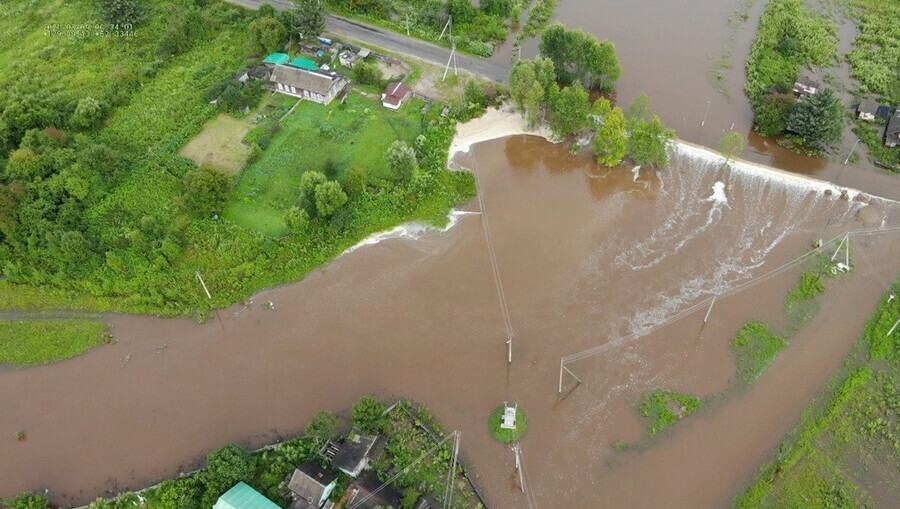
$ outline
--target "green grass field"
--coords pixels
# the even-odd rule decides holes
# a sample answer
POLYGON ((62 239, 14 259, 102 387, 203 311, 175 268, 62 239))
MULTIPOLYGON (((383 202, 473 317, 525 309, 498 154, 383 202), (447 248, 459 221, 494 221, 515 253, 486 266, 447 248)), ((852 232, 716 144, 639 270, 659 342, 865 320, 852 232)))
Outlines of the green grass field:
POLYGON ((681 419, 690 415, 703 404, 703 399, 676 391, 658 390, 644 395, 639 410, 642 416, 648 419, 648 435, 654 435, 675 424, 681 419))
POLYGON ((18 367, 25 367, 54 362, 74 357, 105 342, 107 329, 103 322, 88 320, 53 320, 55 321, 0 322, 0 365, 6 364, 18 367))
POLYGON ((743 325, 731 342, 732 350, 736 358, 738 377, 745 383, 751 383, 766 370, 778 353, 788 345, 785 338, 773 332, 765 323, 757 321, 749 321, 743 325))
POLYGON ((394 140, 399 139, 413 145, 422 128, 421 101, 409 100, 398 112, 382 107, 379 101, 351 93, 344 104, 334 102, 328 107, 304 100, 286 119, 259 160, 245 169, 238 180, 235 197, 225 213, 225 217, 244 227, 268 235, 279 235, 286 232, 283 216, 290 207, 298 204, 300 175, 309 170, 319 171, 339 181, 348 167, 357 166, 366 168, 370 183, 395 180, 384 158, 386 149, 394 140))
MULTIPOLYGON (((900 303, 895 299, 889 303, 886 295, 864 330, 861 341, 842 371, 835 375, 818 403, 809 409, 781 447, 773 461, 762 468, 759 475, 750 486, 737 497, 735 505, 740 508, 827 507, 893 507, 900 488, 900 366, 900 330, 887 337, 887 333, 900 316, 900 303)), ((894 284, 894 292, 900 290, 900 284, 894 284)))

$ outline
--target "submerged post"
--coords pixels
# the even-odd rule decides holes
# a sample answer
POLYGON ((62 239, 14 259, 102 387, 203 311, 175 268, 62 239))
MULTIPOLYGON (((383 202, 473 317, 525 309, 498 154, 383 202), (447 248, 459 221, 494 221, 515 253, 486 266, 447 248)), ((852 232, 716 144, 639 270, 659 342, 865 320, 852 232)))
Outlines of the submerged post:
POLYGON ((704 318, 703 323, 706 324, 710 315, 711 311, 716 300, 715 294, 712 298, 710 305, 706 314, 704 318))
POLYGON ((559 383, 558 394, 561 394, 562 390, 562 385, 563 373, 564 363, 563 359, 561 359, 560 364, 559 379, 559 383))
POLYGON ((835 260, 844 244, 849 234, 843 237, 837 247, 834 253, 831 258, 832 263, 835 260))
POLYGON ((512 335, 508 336, 507 344, 508 348, 508 364, 511 364, 512 358, 512 335))

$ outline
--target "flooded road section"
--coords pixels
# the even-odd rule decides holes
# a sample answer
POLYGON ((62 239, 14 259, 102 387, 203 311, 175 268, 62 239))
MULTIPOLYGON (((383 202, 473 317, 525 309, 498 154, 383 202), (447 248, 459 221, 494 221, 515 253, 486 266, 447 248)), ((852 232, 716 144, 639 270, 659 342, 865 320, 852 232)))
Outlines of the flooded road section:
MULTIPOLYGON (((762 12, 767 2, 763 0, 696 0, 677 2, 658 0, 561 0, 556 10, 556 18, 570 28, 582 29, 614 43, 623 69, 622 77, 615 85, 618 104, 626 108, 638 94, 648 93, 654 109, 665 123, 676 130, 681 139, 716 149, 723 136, 733 130, 742 134, 748 142, 742 158, 798 173, 807 174, 900 201, 900 186, 894 176, 873 167, 864 156, 860 162, 849 165, 841 164, 856 139, 850 131, 845 134, 844 145, 832 160, 806 157, 783 148, 770 138, 759 138, 752 130, 753 113, 744 91, 746 80, 745 66, 762 12), (723 72, 722 81, 715 79, 716 70, 723 72), (721 61, 731 67, 717 65, 721 61)), ((840 27, 842 45, 839 52, 846 53, 855 35, 853 23, 842 23, 840 27)), ((529 59, 538 53, 537 39, 523 43, 522 56, 529 59)), ((500 48, 493 58, 507 62, 512 59, 511 49, 508 45, 500 48)), ((851 110, 851 97, 845 95, 847 111, 851 110)))
MULTIPOLYGON (((761 319, 782 326, 782 302, 799 273, 794 270, 717 303, 705 328, 701 311, 627 345, 567 366, 584 381, 577 387, 567 378, 563 398, 557 395, 560 358, 661 322, 689 306, 759 276, 806 251, 813 239, 832 237, 847 229, 900 224, 897 205, 856 195, 848 201, 824 193, 831 186, 763 173, 743 165, 727 171, 698 151, 674 157, 671 167, 657 172, 600 169, 588 159, 534 137, 518 136, 479 144, 454 162, 477 170, 514 334, 512 366, 506 364, 506 337, 480 215, 459 215, 452 229, 387 240, 353 251, 303 281, 257 294, 252 305, 222 310, 222 323, 123 316, 111 319, 118 343, 56 365, 0 373, 0 437, 12 437, 19 428, 27 432, 27 441, 0 440, 0 496, 46 486, 63 506, 87 501, 109 489, 138 488, 192 467, 209 450, 232 441, 257 446, 299 431, 318 410, 346 411, 362 394, 411 397, 428 405, 449 428, 462 430, 462 457, 495 508, 529 507, 516 484, 512 451, 489 438, 486 421, 491 409, 503 401, 517 401, 530 420, 522 446, 528 486, 539 508, 722 507, 760 465, 845 356, 882 291, 874 274, 861 263, 855 272, 829 284, 820 313, 752 388, 731 392, 650 442, 634 407, 646 390, 674 389, 705 396, 725 391, 733 383, 735 368, 727 343, 745 319, 761 319), (609 445, 616 439, 639 444, 619 453, 609 445), (274 311, 261 308, 267 299, 275 303, 274 311)), ((854 249, 863 249, 886 280, 898 275, 897 238, 870 236, 854 242, 854 249)), ((477 199, 464 209, 477 211, 477 199)))

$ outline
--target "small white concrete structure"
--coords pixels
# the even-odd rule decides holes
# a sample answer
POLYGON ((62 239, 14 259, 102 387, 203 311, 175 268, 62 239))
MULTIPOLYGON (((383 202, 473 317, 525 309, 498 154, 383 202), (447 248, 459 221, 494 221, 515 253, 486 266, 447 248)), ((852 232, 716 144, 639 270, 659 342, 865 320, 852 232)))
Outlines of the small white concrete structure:
POLYGON ((510 406, 508 403, 504 402, 504 410, 502 418, 501 427, 503 429, 516 430, 517 410, 517 406, 510 406))

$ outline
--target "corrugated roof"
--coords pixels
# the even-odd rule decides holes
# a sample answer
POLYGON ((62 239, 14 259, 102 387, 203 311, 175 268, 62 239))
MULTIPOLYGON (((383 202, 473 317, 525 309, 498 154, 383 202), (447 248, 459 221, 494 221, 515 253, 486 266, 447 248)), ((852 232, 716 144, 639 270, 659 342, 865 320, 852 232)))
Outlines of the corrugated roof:
POLYGON ((327 95, 334 83, 340 80, 341 76, 337 74, 329 75, 319 72, 315 72, 282 65, 276 65, 271 77, 271 81, 295 87, 298 89, 305 90, 322 95, 327 95))
POLYGON ((307 500, 311 500, 316 503, 321 499, 327 487, 338 478, 336 474, 323 468, 315 462, 309 461, 295 469, 288 484, 288 489, 298 497, 307 500))
POLYGON ((311 70, 315 71, 320 69, 313 60, 307 58, 301 57, 297 57, 288 63, 289 66, 296 67, 302 69, 311 70))
POLYGON ((212 509, 281 509, 278 505, 268 499, 248 485, 243 482, 239 482, 219 498, 212 509))
POLYGON ((276 52, 269 55, 265 58, 264 63, 279 64, 283 64, 291 59, 288 55, 284 53, 280 53, 276 52))

